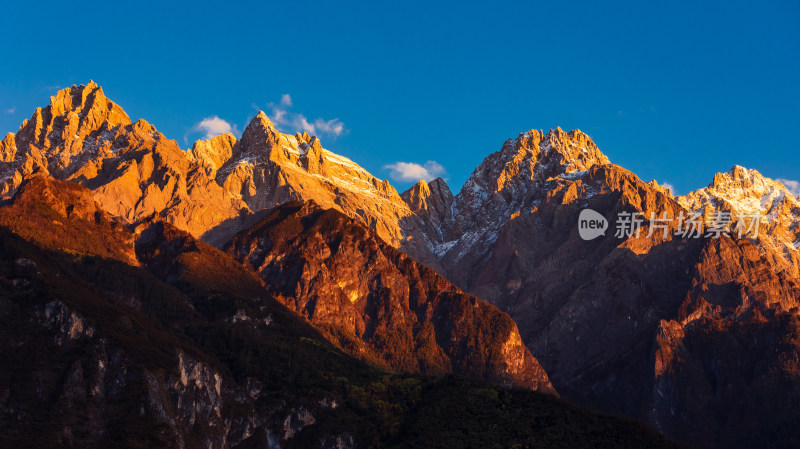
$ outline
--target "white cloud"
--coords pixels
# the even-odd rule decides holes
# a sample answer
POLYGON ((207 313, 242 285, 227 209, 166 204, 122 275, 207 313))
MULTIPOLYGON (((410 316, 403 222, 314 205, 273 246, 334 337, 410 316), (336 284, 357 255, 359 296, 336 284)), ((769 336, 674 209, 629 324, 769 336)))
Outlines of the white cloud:
POLYGON ((782 183, 794 196, 800 197, 800 182, 793 180, 778 178, 777 181, 782 183))
POLYGON ((317 118, 312 121, 307 118, 304 114, 289 110, 293 104, 292 97, 288 94, 282 94, 279 105, 271 102, 266 105, 271 109, 270 118, 277 128, 284 132, 289 132, 304 131, 314 135, 326 135, 337 137, 343 134, 347 131, 343 122, 337 118, 326 120, 322 118, 317 118))
POLYGON ((228 122, 215 115, 204 119, 195 125, 191 131, 204 133, 204 138, 209 139, 220 134, 231 132, 238 135, 238 130, 228 122))
POLYGON ((422 165, 417 163, 409 162, 398 162, 384 166, 384 169, 390 170, 390 176, 392 180, 399 182, 416 182, 422 179, 427 181, 431 181, 437 177, 446 174, 445 168, 440 164, 434 161, 428 161, 422 165))
POLYGON ((344 130, 344 124, 340 120, 335 118, 327 121, 319 118, 314 121, 314 127, 318 130, 325 133, 330 134, 337 136, 341 135, 344 130))
POLYGON ((16 110, 16 108, 14 107, 7 109, 6 112, 8 114, 14 114, 16 110))
POLYGON ((662 186, 670 190, 670 192, 673 196, 676 195, 676 191, 674 186, 670 183, 666 182, 662 182, 661 185, 662 186))

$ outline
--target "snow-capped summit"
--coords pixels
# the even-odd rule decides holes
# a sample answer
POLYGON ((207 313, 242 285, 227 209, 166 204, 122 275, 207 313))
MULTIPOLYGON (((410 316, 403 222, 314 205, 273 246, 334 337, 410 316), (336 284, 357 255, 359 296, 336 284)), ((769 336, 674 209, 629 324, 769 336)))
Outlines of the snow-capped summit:
POLYGON ((763 245, 774 249, 773 253, 779 255, 781 265, 785 265, 786 269, 797 276, 800 259, 800 202, 782 183, 763 176, 756 169, 749 169, 736 165, 730 171, 716 174, 711 184, 706 187, 677 198, 678 202, 688 210, 701 211, 707 216, 718 211, 730 212, 734 222, 740 217, 760 216, 759 239, 763 245))
POLYGON ((558 127, 545 134, 540 130, 532 130, 521 133, 516 138, 507 140, 501 150, 486 157, 481 165, 477 167, 459 194, 462 202, 473 202, 468 198, 477 193, 481 196, 488 196, 492 193, 505 192, 505 196, 518 194, 540 184, 550 178, 562 174, 585 170, 594 165, 610 163, 608 159, 587 135, 578 130, 565 132, 558 127))
POLYGON ((506 141, 500 150, 488 156, 473 172, 453 201, 452 212, 442 223, 440 233, 442 240, 433 244, 432 251, 440 258, 459 260, 468 252, 483 252, 494 243, 503 224, 520 211, 528 211, 547 194, 546 184, 552 179, 582 172, 597 164, 608 164, 609 160, 587 135, 578 130, 566 132, 559 127, 546 133, 540 130, 530 130, 506 141))

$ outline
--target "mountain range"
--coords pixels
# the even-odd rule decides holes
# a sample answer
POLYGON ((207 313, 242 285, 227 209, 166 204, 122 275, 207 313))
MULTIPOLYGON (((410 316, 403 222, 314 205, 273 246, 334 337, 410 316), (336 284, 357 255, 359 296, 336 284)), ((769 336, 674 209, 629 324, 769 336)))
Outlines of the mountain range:
MULTIPOLYGON (((13 415, 27 430, 38 429, 37 404, 8 393, 18 388, 85 414, 77 418, 58 417, 49 433, 72 445, 103 442, 103 432, 129 432, 139 426, 163 429, 155 438, 166 445, 193 446, 197 434, 205 447, 230 447, 263 438, 272 447, 306 447, 310 437, 318 447, 370 446, 366 441, 405 441, 426 422, 414 420, 445 405, 425 404, 431 393, 411 406, 401 405, 407 379, 442 379, 453 395, 475 383, 504 396, 507 386, 544 392, 513 412, 523 414, 543 401, 570 408, 554 396, 601 411, 642 421, 675 441, 699 447, 792 447, 800 444, 800 271, 800 202, 781 184, 738 166, 714 176, 712 184, 682 197, 611 162, 584 132, 560 130, 522 132, 485 158, 455 196, 442 178, 420 182, 402 194, 349 159, 326 150, 314 135, 281 133, 261 111, 238 138, 230 133, 199 141, 186 151, 142 119, 134 122, 92 82, 62 90, 0 143, 0 218, 8 261, 2 278, 12 293, 0 294, 5 316, 35 317, 36 327, 26 331, 21 321, 4 337, 41 355, 54 354, 61 365, 51 370, 32 360, 2 384, 6 392, 0 399, 8 423, 13 415), (298 349, 336 363, 299 376, 312 383, 270 384, 268 369, 298 370, 287 351, 298 349), (111 401, 85 392, 109 388, 83 365, 116 363, 117 376, 137 385, 111 401), (369 424, 350 416, 368 408, 348 407, 337 416, 329 401, 358 402, 358 389, 395 412, 369 424), (706 231, 725 215, 720 238, 686 236, 678 219, 659 226, 653 217, 689 217, 694 213, 706 231), (579 214, 589 208, 614 224, 603 237, 588 241, 579 236, 579 214), (614 235, 625 215, 642 218, 639 231, 614 235), (738 217, 757 217, 763 221, 747 235, 737 234, 738 217), (97 421, 107 411, 140 416, 118 421, 97 421), (135 352, 164 338, 153 359, 135 352), (278 357, 283 366, 267 368, 260 356, 278 357), (379 393, 363 386, 389 375, 379 393), (53 331, 57 349, 40 337, 53 331), (357 424, 340 433, 346 415, 357 424), (362 376, 355 383, 337 370, 362 376), (139 333, 119 336, 121 326, 139 333), (63 289, 82 298, 64 299, 63 289), (118 268, 121 280, 107 279, 118 268)), ((663 442, 635 425, 630 434, 647 447, 663 442)))

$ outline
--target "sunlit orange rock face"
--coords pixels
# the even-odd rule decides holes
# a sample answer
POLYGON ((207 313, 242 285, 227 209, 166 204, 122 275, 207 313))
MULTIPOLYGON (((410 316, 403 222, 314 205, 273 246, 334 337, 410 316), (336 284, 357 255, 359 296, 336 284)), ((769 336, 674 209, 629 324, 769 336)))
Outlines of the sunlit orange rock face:
POLYGON ((95 202, 91 191, 77 184, 61 182, 40 173, 27 178, 17 190, 15 196, 0 208, 0 225, 41 247, 56 251, 67 251, 82 254, 90 254, 134 265, 138 265, 134 251, 133 237, 125 228, 95 202))
MULTIPOLYGON (((386 181, 377 178, 347 158, 335 154, 323 148, 318 138, 305 133, 293 135, 279 133, 264 112, 259 112, 246 128, 240 141, 233 147, 231 157, 216 171, 216 180, 231 196, 242 201, 254 212, 266 210, 290 201, 313 201, 326 208, 334 208, 360 221, 375 231, 384 240, 394 246, 399 246, 405 235, 403 221, 413 214, 395 189, 386 181)), ((222 244, 232 234, 211 232, 206 238, 222 244)))
POLYGON ((25 177, 35 172, 46 173, 58 179, 81 183, 92 190, 98 203, 112 214, 133 223, 156 213, 179 228, 220 245, 241 228, 251 223, 247 216, 293 200, 312 200, 325 207, 335 208, 363 222, 393 246, 399 246, 406 236, 420 234, 405 223, 413 214, 397 192, 387 181, 378 179, 350 160, 322 148, 319 139, 306 133, 293 135, 280 133, 262 111, 254 117, 239 141, 231 133, 196 142, 189 151, 182 151, 174 140, 169 140, 143 119, 133 123, 119 106, 107 99, 98 85, 91 83, 61 90, 51 100, 50 105, 35 112, 31 119, 25 121, 16 134, 8 134, 0 143, 0 196, 9 198, 25 177))
MULTIPOLYGON (((37 203, 29 192, 50 187, 40 184, 47 176, 84 185, 106 218, 138 228, 163 221, 194 239, 202 239, 220 247, 243 230, 228 250, 282 294, 286 304, 323 328, 342 347, 374 362, 413 372, 436 373, 448 369, 499 382, 548 388, 539 361, 562 398, 640 419, 672 437, 703 447, 792 447, 798 444, 798 301, 800 202, 782 185, 741 166, 715 176, 710 186, 675 199, 668 190, 611 163, 584 132, 531 130, 509 140, 480 164, 457 195, 442 180, 422 181, 402 194, 352 161, 324 149, 316 136, 281 134, 262 112, 249 123, 240 139, 228 134, 197 142, 187 152, 142 120, 134 122, 93 83, 62 90, 20 127, 0 141, 0 196, 21 211, 37 203), (638 237, 614 238, 614 224, 620 212, 676 216, 696 210, 707 220, 716 212, 765 215, 758 236, 688 239, 675 235, 676 225, 649 235, 647 223, 638 237), (578 214, 586 207, 597 211, 612 224, 605 236, 584 242, 577 232, 578 214), (498 334, 470 327, 482 319, 464 304, 475 304, 502 325, 498 334), (517 323, 524 350, 498 309, 510 315, 517 323), (442 334, 473 348, 461 354, 442 334), (295 201, 317 204, 313 206, 272 209, 295 201), (445 307, 441 316, 463 326, 443 327, 437 311, 445 307), (448 300, 433 293, 434 287, 443 289, 448 300)), ((54 221, 86 219, 93 208, 84 191, 72 199, 81 206, 69 210, 66 204, 54 221)), ((46 231, 39 238, 55 238, 46 231)))
POLYGON ((0 225, 48 250, 115 260, 137 267, 142 266, 164 281, 191 285, 250 300, 265 301, 265 284, 283 296, 285 305, 303 315, 337 345, 354 356, 398 372, 431 375, 457 374, 501 385, 521 387, 556 394, 543 369, 527 349, 509 315, 461 291, 432 270, 417 263, 378 238, 374 232, 337 211, 320 208, 313 203, 283 205, 251 229, 238 235, 231 244, 233 258, 155 216, 132 228, 121 225, 100 208, 87 188, 39 174, 26 179, 9 202, 0 208, 0 225), (261 253, 269 245, 273 253, 261 253), (277 259, 281 265, 268 265, 277 259), (263 284, 253 267, 261 273, 263 284))
POLYGON ((341 346, 366 359, 398 371, 437 375, 451 372, 502 384, 526 387, 554 393, 546 374, 522 342, 517 327, 507 314, 453 286, 433 270, 418 263, 378 238, 376 233, 336 210, 324 209, 312 202, 284 204, 248 230, 237 235, 227 246, 228 253, 260 273, 264 281, 284 297, 287 305, 330 334, 341 346))
POLYGON ((80 183, 90 188, 96 201, 113 216, 132 223, 156 214, 181 228, 198 235, 248 210, 243 203, 227 194, 208 174, 201 164, 197 163, 172 140, 168 140, 151 125, 143 120, 132 123, 123 110, 105 97, 101 88, 92 82, 85 86, 77 86, 59 91, 48 106, 35 112, 32 118, 25 121, 16 134, 7 136, 1 145, 8 161, 0 166, 0 194, 10 197, 26 176, 35 173, 48 174, 58 179, 80 183))
MULTIPOLYGON (((424 448, 434 439, 449 447, 501 440, 506 447, 522 440, 558 447, 679 448, 646 426, 582 409, 551 396, 522 388, 508 389, 454 376, 428 377, 391 373, 354 359, 328 343, 307 321, 278 302, 255 274, 229 256, 154 216, 132 228, 109 220, 84 186, 39 175, 27 178, 11 201, 0 204, 0 361, 0 414, 5 430, 0 436, 1 447, 49 448, 56 447, 277 447, 352 448, 401 443, 424 448), (136 261, 127 260, 133 247, 136 261)), ((511 356, 526 352, 517 333, 501 347, 505 360, 525 361, 511 356)))

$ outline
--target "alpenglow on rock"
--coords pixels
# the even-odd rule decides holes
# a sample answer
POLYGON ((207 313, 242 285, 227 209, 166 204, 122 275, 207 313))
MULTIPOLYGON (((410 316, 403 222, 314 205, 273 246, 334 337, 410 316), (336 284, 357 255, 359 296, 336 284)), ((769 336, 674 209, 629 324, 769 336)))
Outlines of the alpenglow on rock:
MULTIPOLYGON (((420 182, 402 194, 348 159, 325 150, 315 136, 281 134, 262 112, 252 120, 239 140, 229 134, 198 142, 187 152, 142 120, 134 122, 93 83, 62 90, 20 127, 0 141, 0 199, 9 199, 18 189, 28 196, 37 183, 21 184, 38 173, 89 187, 93 200, 115 220, 139 224, 163 220, 221 248, 232 236, 265 218, 273 207, 297 200, 337 210, 375 231, 377 238, 439 272, 460 289, 494 305, 517 321, 521 341, 536 357, 563 398, 646 421, 667 434, 699 446, 769 446, 800 440, 795 410, 800 391, 798 368, 800 206, 784 186, 742 166, 715 176, 712 185, 678 198, 654 182, 646 182, 608 160, 587 135, 577 130, 528 131, 509 141, 483 161, 455 196, 442 179, 420 182), (577 227, 579 213, 589 207, 612 224, 619 213, 668 214, 702 210, 707 218, 718 211, 766 215, 757 238, 681 239, 670 226, 666 237, 651 235, 618 239, 610 232, 589 241, 580 238, 577 227)), ((330 303, 316 304, 301 288, 314 282, 348 302, 355 287, 325 277, 313 268, 339 275, 346 267, 335 239, 327 240, 320 235, 309 238, 317 249, 296 282, 296 309, 313 320, 317 316, 332 317, 330 303)), ((268 254, 255 269, 281 267, 280 255, 256 246, 247 250, 268 254)), ((374 310, 349 311, 354 330, 374 310)), ((368 277, 372 294, 383 292, 382 276, 368 277)), ((18 209, 9 209, 5 219, 12 223, 18 209)), ((87 197, 78 211, 91 210, 87 197)))
POLYGON ((762 255, 773 259, 776 266, 796 277, 800 274, 800 201, 781 183, 765 177, 755 170, 737 166, 725 173, 717 173, 714 177, 713 182, 706 187, 677 198, 679 203, 690 210, 702 213, 706 221, 710 221, 717 212, 729 212, 731 216, 730 230, 735 231, 741 217, 744 231, 751 225, 753 216, 759 217, 757 242, 761 248, 762 255))
POLYGON ((143 119, 133 123, 121 108, 106 97, 100 87, 91 82, 59 91, 45 108, 37 109, 31 119, 24 121, 17 133, 9 133, 0 143, 0 198, 10 198, 24 178, 38 172, 89 187, 100 205, 114 216, 130 223, 136 223, 156 214, 183 230, 219 245, 257 218, 254 214, 293 200, 313 200, 320 205, 337 209, 367 225, 392 246, 399 247, 405 236, 415 232, 405 222, 413 213, 388 181, 378 179, 350 160, 324 149, 317 138, 306 133, 291 135, 280 133, 263 112, 259 112, 246 128, 240 140, 228 133, 197 141, 189 151, 182 151, 175 140, 169 140, 143 119))
POLYGON ((52 97, 49 106, 37 109, 31 119, 24 121, 17 134, 8 134, 0 145, 4 161, 0 163, 0 192, 5 199, 12 196, 25 177, 35 173, 47 174, 61 180, 76 182, 90 188, 96 201, 113 216, 132 223, 156 214, 179 227, 199 236, 227 220, 249 212, 245 204, 225 192, 190 155, 180 149, 176 141, 168 139, 147 122, 140 120, 133 123, 119 106, 107 99, 99 86, 91 82, 84 86, 74 86, 60 91, 52 97))

